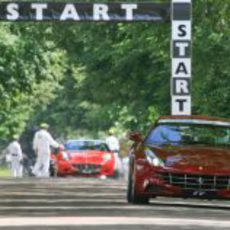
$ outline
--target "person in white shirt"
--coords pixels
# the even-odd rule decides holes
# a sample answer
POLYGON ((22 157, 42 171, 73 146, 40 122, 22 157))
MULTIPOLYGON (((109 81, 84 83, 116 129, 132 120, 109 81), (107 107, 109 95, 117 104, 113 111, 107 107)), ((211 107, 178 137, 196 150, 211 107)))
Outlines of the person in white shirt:
POLYGON ((22 166, 23 155, 20 143, 19 142, 19 137, 18 135, 14 135, 13 137, 13 141, 8 145, 7 150, 8 155, 11 167, 12 176, 18 178, 22 177, 23 175, 23 164, 22 166))
POLYGON ((50 146, 57 148, 59 145, 53 138, 49 132, 48 131, 49 125, 43 122, 40 126, 40 130, 36 132, 33 141, 33 148, 37 156, 35 165, 32 171, 35 176, 37 177, 41 177, 45 178, 50 176, 49 170, 50 166, 50 159, 51 151, 50 146))
POLYGON ((108 134, 110 135, 106 138, 106 143, 111 151, 114 153, 115 159, 115 171, 116 177, 122 176, 121 175, 123 170, 122 169, 122 163, 120 157, 120 146, 119 141, 114 135, 113 131, 109 130, 108 134))
POLYGON ((111 151, 115 153, 118 153, 119 154, 120 149, 120 145, 118 140, 114 135, 112 131, 109 131, 108 133, 109 135, 106 139, 106 143, 111 151))

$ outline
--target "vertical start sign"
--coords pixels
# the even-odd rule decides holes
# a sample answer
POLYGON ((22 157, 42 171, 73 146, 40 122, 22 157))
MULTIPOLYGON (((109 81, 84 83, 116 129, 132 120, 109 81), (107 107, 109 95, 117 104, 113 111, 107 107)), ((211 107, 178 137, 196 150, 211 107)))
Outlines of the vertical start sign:
POLYGON ((171 52, 171 56, 172 60, 171 67, 171 115, 191 115, 191 35, 192 5, 191 0, 172 0, 171 11, 172 9, 171 16, 172 29, 171 52))

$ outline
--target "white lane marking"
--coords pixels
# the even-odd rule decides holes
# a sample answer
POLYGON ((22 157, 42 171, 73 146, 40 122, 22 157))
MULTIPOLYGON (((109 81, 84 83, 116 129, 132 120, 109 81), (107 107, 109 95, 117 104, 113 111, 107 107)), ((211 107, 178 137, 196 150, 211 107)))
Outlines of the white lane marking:
POLYGON ((32 211, 47 210, 51 211, 56 210, 78 210, 76 211, 85 210, 126 210, 152 210, 152 207, 140 206, 126 206, 126 204, 125 204, 118 206, 113 206, 115 205, 109 206, 85 206, 56 206, 58 207, 52 206, 16 206, 18 207, 12 206, 2 206, 0 207, 0 211, 12 210, 13 209, 15 211, 34 210, 32 211))
POLYGON ((51 179, 53 178, 46 179, 42 179, 34 178, 30 180, 22 179, 16 179, 18 180, 12 179, 13 180, 9 179, 8 181, 3 181, 1 177, 0 179, 0 184, 3 185, 3 184, 8 185, 15 185, 16 182, 18 186, 19 185, 54 185, 52 184, 59 185, 70 185, 70 183, 73 183, 73 185, 86 184, 94 185, 94 184, 98 186, 103 185, 105 185, 110 186, 110 185, 114 186, 118 186, 122 185, 122 186, 126 185, 126 181, 124 180, 116 181, 118 180, 107 180, 93 179, 89 180, 85 178, 80 179, 74 178, 76 179, 67 178, 63 179, 57 178, 51 179))
MULTIPOLYGON (((121 212, 126 211, 130 211, 128 212, 137 211, 163 211, 167 210, 163 207, 156 207, 154 210, 152 207, 146 206, 129 206, 124 203, 122 205, 122 203, 118 205, 112 205, 112 206, 104 204, 105 205, 97 206, 85 206, 77 205, 73 206, 63 205, 53 206, 55 205, 50 204, 50 206, 42 206, 44 205, 38 206, 33 205, 29 206, 12 206, 8 205, 2 206, 0 208, 0 212, 9 211, 15 213, 20 211, 25 212, 32 211, 36 212, 37 211, 44 211, 48 212, 57 211, 66 211, 70 212, 71 211, 80 212, 84 211, 91 212, 98 211, 96 212, 101 212, 106 211, 104 212, 110 211, 108 212, 119 211, 121 212)), ((178 209, 177 207, 172 207, 170 208, 166 208, 169 210, 176 213, 177 212, 186 211, 190 209, 188 208, 182 208, 178 209)), ((226 216, 226 211, 224 211, 224 212, 226 216)))
POLYGON ((0 218, 0 227, 19 226, 79 226, 104 226, 109 225, 107 226, 126 225, 149 225, 154 226, 152 225, 159 226, 191 226, 214 227, 218 227, 218 229, 222 227, 230 227, 230 221, 214 220, 207 219, 171 218, 151 218, 129 217, 57 217, 28 217, 30 218, 24 217, 20 218, 16 217, 11 218, 8 217, 4 218, 0 218))
MULTIPOLYGON (((60 197, 67 196, 77 196, 75 197, 84 196, 85 198, 92 197, 104 197, 113 196, 111 197, 121 196, 125 197, 125 193, 121 192, 119 193, 115 193, 93 192, 65 192, 61 193, 61 191, 59 192, 54 192, 47 194, 49 193, 43 193, 35 192, 31 194, 31 192, 26 193, 20 192, 12 192, 0 193, 0 197, 2 195, 4 195, 4 198, 7 198, 7 196, 11 196, 14 195, 22 197, 27 197, 25 196, 33 197, 37 197, 35 196, 42 197, 53 197, 62 196, 60 197)), ((14 198, 16 198, 15 196, 14 198)))
MULTIPOLYGON (((30 185, 30 189, 46 189, 52 187, 50 188, 64 189, 68 188, 69 189, 75 189, 80 188, 85 189, 83 188, 92 189, 119 189, 117 190, 123 189, 121 190, 126 189, 126 186, 124 185, 110 185, 106 184, 100 185, 97 184, 93 185, 82 184, 76 185, 67 185, 51 184, 43 185, 45 184, 39 185, 40 184, 32 185, 34 184, 29 184, 26 186, 30 185)), ((24 184, 20 186, 18 184, 14 186, 8 186, 9 189, 25 189, 25 184, 24 184)), ((0 185, 5 187, 8 185, 2 184, 0 185)))
POLYGON ((65 198, 61 198, 63 197, 56 199, 23 199, 20 198, 16 199, 8 199, 0 200, 0 204, 4 204, 21 203, 47 203, 45 204, 52 203, 60 203, 64 202, 69 203, 75 203, 79 202, 90 203, 107 203, 111 204, 119 202, 119 203, 123 203, 127 204, 127 202, 125 199, 119 198, 121 199, 116 198, 111 200, 111 198, 106 198, 106 197, 102 199, 103 198, 91 199, 93 198, 87 199, 89 198, 84 199, 80 198, 71 198, 73 199, 65 198))

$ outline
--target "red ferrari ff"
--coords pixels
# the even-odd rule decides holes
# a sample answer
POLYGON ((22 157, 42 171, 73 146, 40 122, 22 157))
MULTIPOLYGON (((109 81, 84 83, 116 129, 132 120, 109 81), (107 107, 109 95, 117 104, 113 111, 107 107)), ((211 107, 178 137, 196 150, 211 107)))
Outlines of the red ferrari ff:
POLYGON ((97 177, 101 176, 108 177, 113 177, 115 172, 114 170, 115 162, 114 154, 110 151, 108 147, 103 141, 99 140, 70 140, 64 145, 64 149, 60 151, 57 155, 57 166, 58 170, 57 174, 60 176, 70 175, 89 176, 93 176, 97 177))
POLYGON ((131 148, 130 153, 130 162, 128 183, 127 196, 128 203, 148 203, 149 199, 158 196, 169 196, 186 198, 191 197, 212 199, 217 198, 230 199, 230 120, 212 117, 194 116, 165 116, 159 118, 155 125, 151 128, 145 139, 138 133, 130 133, 129 137, 134 143, 131 148))

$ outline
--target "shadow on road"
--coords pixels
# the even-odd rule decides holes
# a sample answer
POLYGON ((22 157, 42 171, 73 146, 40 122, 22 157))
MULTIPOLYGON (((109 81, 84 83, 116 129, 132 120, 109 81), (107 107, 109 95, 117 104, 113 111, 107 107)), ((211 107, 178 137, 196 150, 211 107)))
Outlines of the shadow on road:
POLYGON ((213 210, 230 210, 230 201, 228 200, 215 200, 215 202, 212 200, 193 199, 194 200, 190 199, 188 200, 178 199, 172 200, 172 198, 168 199, 169 198, 159 198, 162 200, 151 200, 150 204, 148 205, 152 206, 157 207, 155 206, 162 207, 167 207, 186 208, 190 208, 197 209, 197 208, 213 210))

